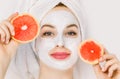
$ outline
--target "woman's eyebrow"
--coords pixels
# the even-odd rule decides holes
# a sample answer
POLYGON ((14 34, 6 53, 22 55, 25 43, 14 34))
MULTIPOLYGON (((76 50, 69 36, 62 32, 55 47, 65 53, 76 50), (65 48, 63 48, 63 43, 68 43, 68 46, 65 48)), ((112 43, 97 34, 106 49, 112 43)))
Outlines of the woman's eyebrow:
POLYGON ((47 24, 46 24, 42 26, 41 29, 45 27, 55 28, 54 27, 54 26, 47 24))
POLYGON ((71 24, 66 27, 68 28, 74 27, 78 28, 79 27, 75 24, 71 24))

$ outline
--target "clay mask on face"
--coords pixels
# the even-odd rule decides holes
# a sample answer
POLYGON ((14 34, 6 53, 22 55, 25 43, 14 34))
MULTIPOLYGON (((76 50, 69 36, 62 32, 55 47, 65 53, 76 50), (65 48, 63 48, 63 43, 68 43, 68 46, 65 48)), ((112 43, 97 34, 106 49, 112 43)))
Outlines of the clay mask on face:
POLYGON ((80 28, 79 24, 76 18, 70 11, 62 10, 58 10, 50 12, 43 18, 43 20, 41 22, 41 26, 45 25, 46 24, 53 25, 54 27, 57 31, 57 33, 55 37, 53 38, 44 38, 40 36, 36 41, 36 47, 38 50, 38 52, 37 52, 41 61, 47 65, 53 68, 59 69, 61 70, 65 70, 71 67, 77 62, 78 56, 78 45, 81 41, 80 28), (59 61, 60 60, 56 60, 52 58, 51 58, 49 54, 50 50, 54 49, 57 45, 59 46, 63 46, 69 50, 70 52, 71 53, 69 58, 65 60, 59 61), (78 29, 77 37, 72 37, 74 38, 64 36, 64 30, 68 25, 72 25, 70 24, 75 24, 77 27, 74 28, 78 29))

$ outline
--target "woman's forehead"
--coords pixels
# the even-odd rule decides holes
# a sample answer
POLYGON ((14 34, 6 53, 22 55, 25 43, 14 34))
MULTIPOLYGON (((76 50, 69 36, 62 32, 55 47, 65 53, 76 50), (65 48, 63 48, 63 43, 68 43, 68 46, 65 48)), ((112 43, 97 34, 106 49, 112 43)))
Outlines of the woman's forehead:
POLYGON ((61 10, 63 10, 67 11, 72 12, 69 8, 62 6, 57 6, 59 7, 55 7, 51 10, 49 12, 61 10))
POLYGON ((41 26, 45 25, 43 24, 48 24, 56 27, 57 26, 63 28, 61 27, 66 28, 64 27, 72 24, 74 24, 78 26, 79 26, 79 24, 76 17, 75 16, 68 8, 64 7, 55 7, 55 8, 49 11, 44 17, 41 22, 41 26))

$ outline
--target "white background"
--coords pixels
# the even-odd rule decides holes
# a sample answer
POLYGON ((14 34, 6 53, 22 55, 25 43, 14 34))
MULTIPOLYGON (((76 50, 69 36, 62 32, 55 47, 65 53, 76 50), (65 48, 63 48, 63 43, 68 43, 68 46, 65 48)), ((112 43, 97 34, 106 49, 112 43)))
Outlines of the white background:
MULTIPOLYGON (((83 5, 87 15, 86 15, 88 22, 88 26, 89 32, 88 30, 89 35, 88 33, 88 38, 92 38, 96 40, 104 46, 109 52, 109 53, 114 54, 118 57, 119 61, 120 59, 120 0, 81 0, 82 3, 81 4, 83 5)), ((79 66, 81 66, 81 71, 83 71, 79 74, 81 74, 80 79, 96 79, 94 72, 91 66, 87 65, 83 63, 79 66)))
MULTIPOLYGON (((81 1, 83 4, 85 8, 86 13, 87 13, 86 17, 87 17, 89 24, 89 28, 88 26, 89 30, 88 35, 89 37, 94 39, 100 42, 109 52, 115 54, 120 60, 120 0, 81 0, 81 1)), ((95 76, 93 71, 91 67, 90 69, 84 62, 83 65, 81 67, 82 74, 81 79, 95 79, 95 76)), ((0 11, 0 20, 2 20, 4 18, 9 17, 7 16, 11 14, 11 12, 15 12, 13 8, 10 9, 4 8, 4 10, 1 6, 0 11), (2 11, 7 11, 3 14, 1 14, 2 11)), ((3 3, 5 1, 1 0, 0 1, 0 5, 4 6, 3 3)), ((12 4, 7 6, 13 6, 13 7, 19 4, 14 5, 11 3, 12 4)), ((6 3, 5 7, 7 5, 6 3)), ((17 0, 12 0, 15 1, 17 0)), ((7 1, 10 2, 12 1, 7 1)))
MULTIPOLYGON (((120 0, 81 0, 82 3, 84 7, 87 14, 88 23, 89 27, 88 25, 89 30, 88 32, 89 34, 88 33, 88 38, 92 38, 96 40, 102 44, 109 52, 110 53, 115 54, 118 58, 120 61, 120 0)), ((86 65, 82 65, 81 67, 81 71, 85 71, 84 72, 80 74, 83 74, 81 78, 82 79, 96 79, 94 73, 92 69, 92 67, 87 67, 86 65)))
MULTIPOLYGON (((120 58, 120 52, 119 54, 120 50, 120 0, 81 0, 81 3, 82 1, 84 8, 85 6, 85 10, 87 14, 87 16, 86 14, 89 24, 89 30, 88 34, 89 32, 89 37, 92 38, 96 39, 98 41, 103 44, 110 53, 114 53, 115 54, 120 58)), ((11 13, 12 12, 18 12, 16 11, 20 12, 18 10, 14 10, 18 8, 16 6, 21 5, 19 4, 14 4, 13 2, 9 1, 6 3, 6 0, 2 1, 3 0, 0 0, 0 20, 7 18, 11 13), (13 7, 8 9, 7 9, 6 6, 11 7, 13 7)), ((17 2, 18 1, 14 0, 13 1, 17 3, 17 2)), ((23 4, 23 8, 24 6, 26 4, 23 4)), ((21 9, 23 9, 22 7, 21 9)))
MULTIPOLYGON (((120 58, 120 0, 81 0, 81 3, 82 1, 84 7, 87 14, 86 16, 88 20, 88 30, 89 28, 88 34, 88 38, 92 38, 96 40, 102 44, 109 52, 110 53, 115 54, 118 58, 119 60, 120 58)), ((93 71, 91 66, 89 67, 83 63, 83 65, 81 67, 81 72, 82 70, 81 75, 82 73, 81 79, 96 79, 94 73, 94 71, 93 71)))
POLYGON ((104 47, 111 53, 113 53, 117 55, 120 60, 120 0, 82 0, 83 4, 84 4, 85 10, 87 14, 89 25, 89 37, 92 38, 96 39, 98 41, 103 44, 104 47))

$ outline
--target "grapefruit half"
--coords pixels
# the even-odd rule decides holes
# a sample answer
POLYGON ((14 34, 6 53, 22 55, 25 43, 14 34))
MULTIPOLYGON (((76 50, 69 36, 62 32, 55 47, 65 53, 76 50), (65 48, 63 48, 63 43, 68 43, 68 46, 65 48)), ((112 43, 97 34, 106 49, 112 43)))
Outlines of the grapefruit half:
POLYGON ((11 20, 11 24, 14 26, 15 34, 12 38, 18 42, 21 43, 26 43, 30 42, 35 39, 38 35, 39 33, 39 29, 40 27, 38 23, 34 17, 32 15, 28 14, 22 14, 17 16, 11 20))
POLYGON ((80 43, 79 48, 79 55, 81 59, 85 62, 89 64, 97 64, 99 61, 100 57, 104 54, 104 50, 101 44, 96 41, 92 39, 88 39, 80 43))

